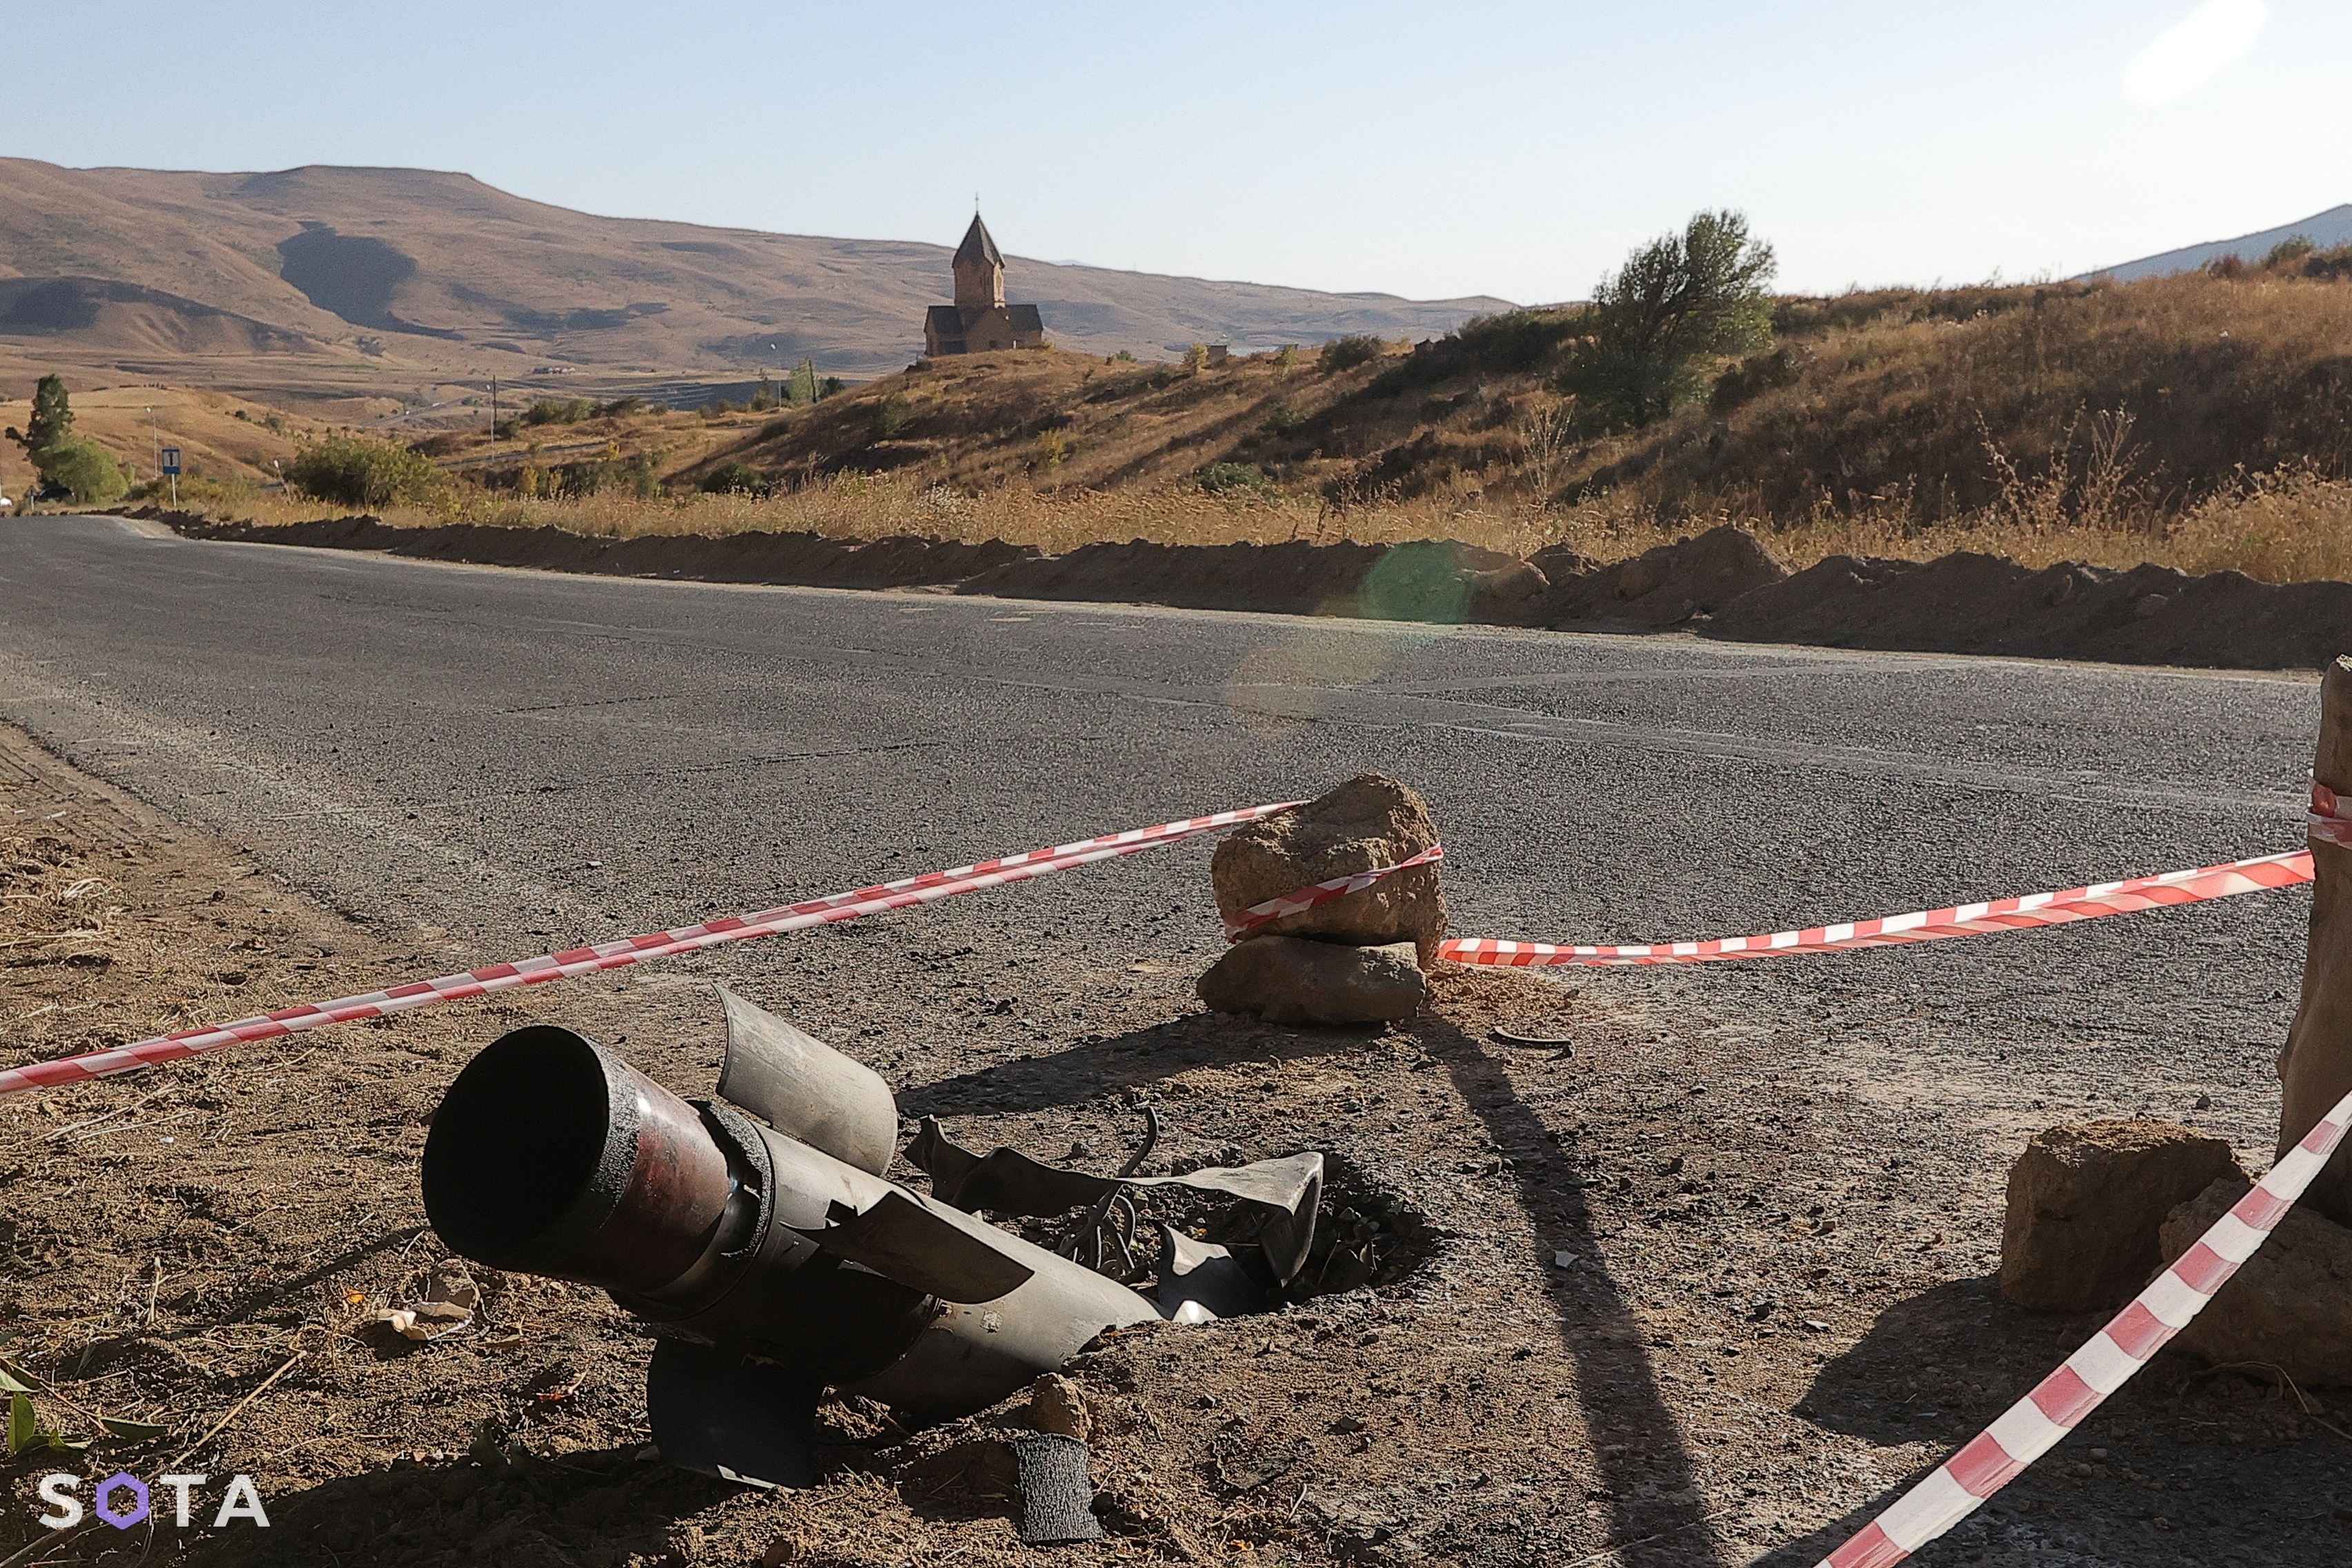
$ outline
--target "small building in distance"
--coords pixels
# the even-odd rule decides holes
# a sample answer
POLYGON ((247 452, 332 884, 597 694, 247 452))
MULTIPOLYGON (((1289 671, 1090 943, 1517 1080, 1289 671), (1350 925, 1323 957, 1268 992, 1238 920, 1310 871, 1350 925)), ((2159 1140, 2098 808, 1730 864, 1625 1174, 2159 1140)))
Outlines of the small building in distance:
POLYGON ((929 307, 925 320, 925 353, 929 357, 1043 345, 1045 331, 1035 305, 1006 305, 1004 294, 1004 263, 1001 254, 977 213, 952 259, 955 304, 929 307))

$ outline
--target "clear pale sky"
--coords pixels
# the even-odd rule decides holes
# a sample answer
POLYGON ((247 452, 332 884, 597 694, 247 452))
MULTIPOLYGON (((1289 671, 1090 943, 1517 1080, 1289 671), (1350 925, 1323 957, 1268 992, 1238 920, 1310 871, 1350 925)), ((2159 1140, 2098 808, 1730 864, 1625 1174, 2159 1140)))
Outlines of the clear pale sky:
POLYGON ((593 212, 821 235, 955 241, 976 193, 1008 252, 1119 268, 1427 298, 1487 292, 1527 303, 1580 297, 1633 245, 1705 206, 1738 206, 1779 249, 1785 289, 2060 274, 2286 223, 2352 198, 2352 6, 2340 0, 1857 0, 1285 4, 690 4, 415 0, 396 5, 81 0, 8 8, 0 88, 0 153, 68 164, 258 171, 316 163, 460 169, 519 195, 593 212))

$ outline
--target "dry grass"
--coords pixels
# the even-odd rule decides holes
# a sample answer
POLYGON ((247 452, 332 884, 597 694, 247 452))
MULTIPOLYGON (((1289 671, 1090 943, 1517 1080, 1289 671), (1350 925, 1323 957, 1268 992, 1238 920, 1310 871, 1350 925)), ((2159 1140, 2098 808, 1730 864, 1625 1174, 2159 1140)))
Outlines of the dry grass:
POLYGON ((1598 452, 1597 480, 1629 483, 1656 503, 1795 519, 1823 510, 1886 510, 1934 521, 2016 502, 2018 485, 2062 468, 2071 475, 2055 498, 2067 519, 2102 526, 2102 509, 2171 517, 2242 486, 2242 475, 2306 465, 2331 476, 2352 474, 2352 287, 2320 280, 2186 276, 2125 284, 1870 297, 1843 313, 1818 305, 1824 325, 1796 342, 1807 352, 1801 374, 1731 410, 1710 410, 1658 428, 1627 453, 1598 452))
MULTIPOLYGON (((1199 374, 1050 352, 971 356, 868 385, 806 410, 741 422, 655 417, 544 431, 485 489, 487 447, 452 437, 460 472, 437 507, 394 511, 392 522, 546 526, 601 536, 800 530, 841 538, 1001 539, 1059 553, 1096 541, 1381 542, 1450 538, 1520 556, 1561 542, 1607 563, 1727 521, 1753 527, 1799 567, 1839 552, 1923 559, 1966 548, 2042 565, 2065 561, 2241 571, 2263 580, 2352 579, 2352 284, 2263 272, 2235 279, 2205 274, 2129 284, 1886 292, 1781 304, 1786 357, 1773 374, 1734 377, 1738 392, 1640 432, 1586 438, 1550 384, 1559 346, 1543 332, 1476 330, 1424 356, 1402 351, 1339 374, 1261 355, 1199 374), (592 489, 564 461, 655 453, 674 496, 650 500, 614 492, 530 500, 517 476, 592 489), (715 462, 745 460, 777 481, 772 499, 692 490, 715 462), (1276 493, 1200 489, 1214 464, 1256 472, 1276 493)), ((197 510, 266 522, 313 518, 321 508, 285 495, 189 486, 197 510)))
MULTIPOLYGON (((1797 568, 1844 552, 1925 561, 1961 549, 2007 556, 2036 567, 2066 561, 2120 567, 2150 562, 2197 574, 2234 569, 2263 581, 2352 580, 2352 483, 2303 469, 2248 479, 2170 518, 2149 518, 2119 508, 2094 521, 2036 510, 2048 491, 2025 479, 1984 510, 1927 522, 1895 506, 1828 511, 1785 522, 1727 509, 1665 522, 1643 499, 1624 493, 1548 510, 1448 494, 1347 509, 1307 499, 1232 500, 1187 489, 1045 494, 1015 485, 969 494, 905 477, 836 476, 770 498, 695 494, 647 501, 612 494, 572 500, 470 499, 437 509, 393 508, 384 520, 399 527, 459 523, 522 528, 549 527, 600 537, 803 531, 846 540, 914 536, 975 542, 996 538, 1056 553, 1104 540, 1197 544, 1454 540, 1520 556, 1559 543, 1606 563, 1728 521, 1755 529, 1797 568)), ((211 517, 286 524, 336 511, 279 492, 220 492, 190 498, 194 509, 211 517)))
POLYGON ((8 963, 58 962, 69 964, 108 962, 116 921, 123 911, 110 901, 120 894, 112 882, 88 873, 86 860, 64 839, 49 832, 19 830, 0 832, 0 951, 8 963))

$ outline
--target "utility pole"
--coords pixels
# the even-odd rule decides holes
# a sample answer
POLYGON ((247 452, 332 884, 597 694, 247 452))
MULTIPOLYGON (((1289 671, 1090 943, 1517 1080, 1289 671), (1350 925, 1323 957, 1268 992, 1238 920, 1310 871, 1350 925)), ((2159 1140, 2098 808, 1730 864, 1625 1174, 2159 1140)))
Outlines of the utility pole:
POLYGON ((148 405, 145 411, 149 413, 151 417, 151 449, 155 468, 159 473, 161 468, 160 449, 160 439, 155 411, 152 405, 148 405))
POLYGON ((499 418, 498 379, 493 375, 490 379, 490 447, 494 454, 498 438, 497 426, 499 418))

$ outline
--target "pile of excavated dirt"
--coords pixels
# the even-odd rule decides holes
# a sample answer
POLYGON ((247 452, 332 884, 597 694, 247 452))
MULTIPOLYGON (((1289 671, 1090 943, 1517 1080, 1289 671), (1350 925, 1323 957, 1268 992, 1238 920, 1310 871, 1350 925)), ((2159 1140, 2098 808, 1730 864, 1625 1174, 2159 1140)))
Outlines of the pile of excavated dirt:
POLYGON ((1597 568, 1578 559, 1581 570, 1559 571, 1570 562, 1546 564, 1553 552, 1539 552, 1534 563, 1548 575, 1547 590, 1529 613, 1543 625, 1587 622, 1662 627, 1696 624, 1746 595, 1788 580, 1790 570, 1751 532, 1727 525, 1609 566, 1597 568))
POLYGON ((553 528, 519 529, 465 524, 423 529, 391 527, 372 517, 341 518, 286 526, 205 523, 181 515, 139 512, 193 538, 382 552, 410 558, 608 575, 876 589, 950 584, 1038 555, 1034 547, 991 541, 976 544, 913 537, 859 542, 803 532, 749 531, 721 536, 656 534, 615 538, 582 535, 553 528))
POLYGON ((2324 668, 2352 636, 2352 584, 2327 581, 2273 585, 2229 571, 2198 577, 2152 564, 2119 570, 2069 563, 2035 571, 2008 559, 1958 552, 1928 563, 1838 556, 1738 596, 1717 610, 1706 634, 1738 640, 1803 643, 1845 647, 2079 658, 2124 663, 2259 668, 2324 668))
POLYGON ((798 532, 595 538, 549 528, 524 530, 466 525, 407 530, 357 517, 285 526, 223 524, 152 509, 131 514, 165 522, 188 537, 385 552, 407 557, 597 574, 828 587, 950 587, 961 594, 1398 620, 1590 629, 1675 629, 1727 640, 2243 668, 2319 668, 2352 638, 2352 583, 2264 584, 2231 571, 2198 577, 2148 564, 2124 571, 2071 563, 2036 570, 2002 558, 1961 552, 1927 563, 1836 555, 1795 574, 1750 531, 1728 525, 1605 567, 1559 546, 1526 561, 1456 542, 1175 545, 1139 541, 1097 543, 1050 557, 1029 546, 899 538, 863 542, 798 532))

